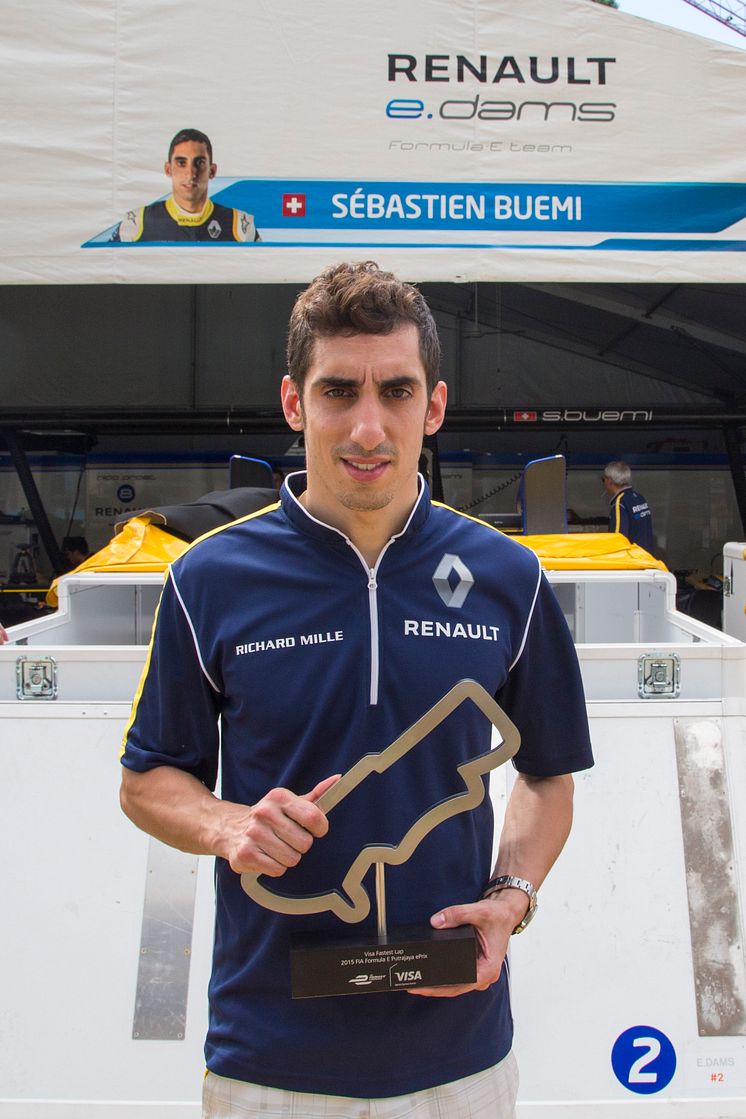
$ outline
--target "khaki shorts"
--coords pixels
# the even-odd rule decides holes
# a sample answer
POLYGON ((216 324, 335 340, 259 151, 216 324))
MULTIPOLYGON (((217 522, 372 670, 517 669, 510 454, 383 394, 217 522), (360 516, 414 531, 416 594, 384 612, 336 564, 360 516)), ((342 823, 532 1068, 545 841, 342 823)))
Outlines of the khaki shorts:
POLYGON ((515 1104, 518 1086, 517 1064, 511 1051, 499 1064, 484 1071, 448 1084, 403 1096, 366 1099, 286 1091, 225 1078, 207 1072, 204 1083, 202 1119, 350 1119, 515 1119, 515 1104))

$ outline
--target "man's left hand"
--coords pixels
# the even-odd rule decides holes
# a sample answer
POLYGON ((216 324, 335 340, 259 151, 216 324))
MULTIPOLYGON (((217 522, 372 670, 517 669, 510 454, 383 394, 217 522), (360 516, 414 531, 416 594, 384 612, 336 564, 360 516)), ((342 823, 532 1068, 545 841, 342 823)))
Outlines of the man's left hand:
POLYGON ((527 896, 520 891, 504 890, 499 898, 490 898, 470 904, 451 906, 440 911, 431 917, 431 925, 438 930, 470 924, 474 927, 477 940, 477 973, 475 983, 471 984, 410 989, 407 994, 445 998, 456 997, 471 991, 485 990, 499 979, 511 934, 525 914, 527 896), (505 897, 518 893, 519 898, 505 897))

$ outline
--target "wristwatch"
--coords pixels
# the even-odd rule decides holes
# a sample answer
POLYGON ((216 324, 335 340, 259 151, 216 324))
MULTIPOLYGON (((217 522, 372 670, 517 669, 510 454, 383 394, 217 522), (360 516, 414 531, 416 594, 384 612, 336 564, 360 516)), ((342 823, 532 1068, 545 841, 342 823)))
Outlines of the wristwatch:
POLYGON ((485 899, 493 896, 502 890, 508 888, 516 888, 526 893, 529 899, 529 907, 524 917, 513 930, 513 934, 517 934, 523 931, 531 921, 538 906, 537 891, 531 883, 524 879, 513 875, 506 874, 490 879, 481 897, 485 899))

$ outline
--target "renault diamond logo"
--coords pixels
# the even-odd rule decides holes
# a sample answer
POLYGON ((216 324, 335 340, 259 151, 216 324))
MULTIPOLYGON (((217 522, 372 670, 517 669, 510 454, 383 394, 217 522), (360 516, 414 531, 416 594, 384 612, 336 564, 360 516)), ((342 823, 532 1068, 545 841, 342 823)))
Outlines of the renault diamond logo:
POLYGON ((433 576, 433 581, 436 589, 443 602, 447 607, 460 608, 464 603, 474 583, 474 579, 468 568, 457 555, 446 553, 442 558, 433 576))

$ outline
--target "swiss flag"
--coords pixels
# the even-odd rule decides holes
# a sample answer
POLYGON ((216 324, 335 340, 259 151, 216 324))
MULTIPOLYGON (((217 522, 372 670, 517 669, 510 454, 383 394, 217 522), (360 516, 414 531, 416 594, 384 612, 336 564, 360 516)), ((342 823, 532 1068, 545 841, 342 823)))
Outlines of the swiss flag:
POLYGON ((303 217, 306 213, 306 195, 303 193, 287 193, 282 195, 282 211, 283 217, 303 217))
POLYGON ((536 422, 538 418, 538 413, 535 411, 513 411, 513 418, 514 422, 536 422))

